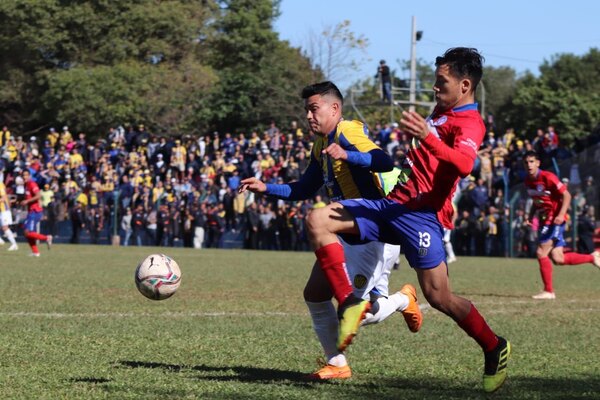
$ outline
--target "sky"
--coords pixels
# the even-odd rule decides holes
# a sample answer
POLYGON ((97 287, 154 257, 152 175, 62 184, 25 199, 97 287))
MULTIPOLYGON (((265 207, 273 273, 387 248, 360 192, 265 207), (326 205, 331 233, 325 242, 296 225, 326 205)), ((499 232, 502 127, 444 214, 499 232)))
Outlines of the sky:
POLYGON ((417 44, 417 58, 433 65, 434 59, 450 47, 464 46, 477 48, 485 58, 485 65, 494 67, 509 66, 521 74, 528 70, 538 76, 540 65, 557 54, 569 53, 581 56, 589 52, 591 47, 600 48, 600 0, 543 1, 539 0, 526 0, 480 1, 466 0, 451 2, 436 0, 427 1, 383 0, 282 0, 280 7, 281 14, 275 22, 274 28, 279 34, 280 39, 289 41, 293 47, 305 47, 308 41, 309 32, 320 32, 345 20, 351 21, 350 29, 357 35, 361 35, 368 39, 369 45, 365 54, 358 57, 362 65, 359 71, 351 73, 336 83, 342 88, 347 88, 354 82, 375 75, 378 62, 383 58, 399 77, 407 78, 401 70, 399 61, 410 59, 412 16, 416 18, 417 30, 423 31, 423 37, 417 44))

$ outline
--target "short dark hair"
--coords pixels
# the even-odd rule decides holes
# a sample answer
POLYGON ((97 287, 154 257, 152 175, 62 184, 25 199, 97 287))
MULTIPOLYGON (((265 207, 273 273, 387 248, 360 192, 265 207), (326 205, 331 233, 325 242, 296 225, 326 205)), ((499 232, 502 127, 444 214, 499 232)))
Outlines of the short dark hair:
POLYGON ((475 48, 457 47, 448 49, 443 55, 436 58, 435 66, 448 65, 452 74, 457 77, 462 78, 469 78, 472 82, 473 86, 473 90, 475 90, 483 75, 483 64, 484 58, 475 48))
POLYGON ((538 160, 540 160, 540 156, 539 155, 536 151, 532 150, 530 150, 526 152, 523 159, 525 159, 529 157, 533 157, 538 160))
POLYGON ((308 98, 317 94, 321 96, 329 95, 333 96, 339 100, 342 106, 343 104, 343 96, 338 88, 335 84, 330 81, 326 81, 306 86, 302 91, 301 97, 304 99, 308 99, 308 98))

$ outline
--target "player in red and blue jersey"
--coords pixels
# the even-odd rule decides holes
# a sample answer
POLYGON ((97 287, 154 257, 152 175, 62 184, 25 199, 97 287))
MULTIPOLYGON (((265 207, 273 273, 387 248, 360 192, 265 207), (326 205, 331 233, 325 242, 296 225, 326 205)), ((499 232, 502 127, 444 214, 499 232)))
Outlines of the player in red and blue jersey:
POLYGON ((535 211, 539 213, 540 224, 537 249, 536 254, 544 287, 543 291, 531 297, 537 300, 551 300, 556 298, 553 287, 552 273, 553 269, 552 262, 559 265, 575 265, 592 263, 600 269, 600 254, 596 251, 591 254, 569 253, 564 253, 562 248, 566 245, 564 234, 568 209, 572 198, 566 187, 555 174, 540 169, 540 160, 538 154, 534 151, 530 151, 525 154, 524 162, 527 173, 525 180, 528 194, 533 200, 529 221, 533 218, 535 211))
POLYGON ((27 239, 32 251, 31 256, 38 257, 41 255, 37 246, 37 240, 44 241, 46 242, 49 250, 52 243, 52 235, 45 235, 37 233, 37 227, 43 216, 43 210, 41 204, 41 193, 38 185, 31 177, 29 170, 25 169, 22 174, 25 185, 25 199, 21 201, 21 205, 27 206, 28 212, 27 216, 24 222, 24 236, 27 239))
MULTIPOLYGON (((470 173, 486 130, 475 103, 475 90, 482 76, 482 57, 475 49, 455 47, 436 59, 436 80, 433 88, 437 104, 431 116, 425 119, 415 112, 404 112, 400 122, 404 133, 412 136, 412 144, 403 167, 406 179, 398 183, 387 198, 378 200, 362 199, 342 200, 312 212, 307 221, 312 245, 332 288, 340 297, 352 291, 345 283, 344 254, 336 235, 340 233, 357 235, 364 240, 377 240, 402 245, 409 264, 417 273, 421 288, 430 305, 449 316, 482 347, 485 359, 483 385, 485 392, 496 391, 504 382, 511 349, 509 342, 495 334, 471 302, 451 293, 443 243, 443 227, 451 228, 453 211, 451 201, 458 179, 470 173)), ((345 347, 356 333, 366 306, 363 302, 352 302, 348 305, 340 304, 340 346, 345 347)))

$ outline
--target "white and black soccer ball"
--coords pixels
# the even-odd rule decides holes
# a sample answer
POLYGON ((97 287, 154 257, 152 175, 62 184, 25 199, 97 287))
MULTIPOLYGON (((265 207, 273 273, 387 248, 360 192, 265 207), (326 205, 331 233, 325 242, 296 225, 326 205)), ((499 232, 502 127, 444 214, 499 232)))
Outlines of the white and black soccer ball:
POLYGON ((177 263, 171 258, 163 254, 151 254, 138 265, 135 272, 135 284, 139 291, 146 297, 153 300, 162 300, 171 297, 177 290, 180 285, 181 279, 181 272, 177 263))

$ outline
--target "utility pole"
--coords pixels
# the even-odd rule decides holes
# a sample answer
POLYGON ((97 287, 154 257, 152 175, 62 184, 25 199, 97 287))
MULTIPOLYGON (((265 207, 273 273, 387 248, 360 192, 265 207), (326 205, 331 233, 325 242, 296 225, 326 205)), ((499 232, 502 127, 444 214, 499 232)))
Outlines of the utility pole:
POLYGON ((412 18, 411 41, 411 52, 410 75, 410 80, 409 103, 409 111, 415 111, 416 91, 416 35, 416 18, 414 15, 412 18))

